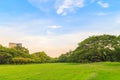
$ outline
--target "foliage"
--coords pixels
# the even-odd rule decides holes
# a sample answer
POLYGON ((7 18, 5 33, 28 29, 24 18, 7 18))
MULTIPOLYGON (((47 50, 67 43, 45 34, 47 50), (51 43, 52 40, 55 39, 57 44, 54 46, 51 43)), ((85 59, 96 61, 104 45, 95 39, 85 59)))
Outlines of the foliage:
POLYGON ((58 62, 70 62, 70 56, 72 53, 71 49, 70 51, 65 54, 61 54, 58 58, 58 62))
POLYGON ((0 52, 0 62, 1 64, 10 63, 11 59, 12 59, 12 55, 11 55, 8 53, 4 52, 0 52))
POLYGON ((45 52, 38 52, 31 54, 32 58, 36 61, 34 62, 40 63, 44 63, 49 61, 50 57, 48 56, 47 55, 45 52))
POLYGON ((93 62, 108 61, 120 61, 120 37, 118 37, 111 35, 102 35, 98 36, 93 36, 86 39, 80 43, 79 44, 77 48, 72 52, 74 53, 70 55, 70 58, 72 62, 83 62, 81 63, 88 62, 93 62))
POLYGON ((22 64, 33 63, 35 61, 33 59, 20 57, 15 57, 17 58, 13 58, 12 61, 13 64, 22 64))
POLYGON ((20 64, 33 63, 37 63, 35 62, 40 63, 49 62, 50 58, 51 57, 47 56, 44 52, 41 52, 35 53, 31 55, 30 56, 29 51, 27 48, 21 47, 9 48, 3 47, 1 44, 0 46, 0 64, 20 64))

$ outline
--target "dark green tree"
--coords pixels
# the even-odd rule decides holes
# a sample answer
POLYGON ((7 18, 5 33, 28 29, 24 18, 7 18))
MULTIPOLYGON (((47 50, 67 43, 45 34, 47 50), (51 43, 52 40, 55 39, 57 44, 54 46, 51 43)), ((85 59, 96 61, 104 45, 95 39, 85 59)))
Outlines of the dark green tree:
POLYGON ((79 43, 78 47, 74 50, 70 57, 71 61, 76 62, 92 62, 107 61, 116 61, 116 59, 118 60, 119 59, 120 55, 119 51, 120 49, 120 38, 117 37, 112 35, 102 35, 98 36, 93 36, 86 39, 80 43, 79 43), (117 58, 118 57, 118 59, 117 58))
POLYGON ((58 62, 70 62, 70 56, 72 53, 71 49, 70 51, 64 54, 61 54, 58 58, 58 62))

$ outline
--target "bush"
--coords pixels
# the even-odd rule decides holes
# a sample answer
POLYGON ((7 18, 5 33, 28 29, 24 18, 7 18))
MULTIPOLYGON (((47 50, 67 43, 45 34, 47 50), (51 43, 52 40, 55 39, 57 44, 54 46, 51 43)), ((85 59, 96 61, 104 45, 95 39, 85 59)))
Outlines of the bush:
POLYGON ((35 61, 33 59, 20 57, 15 57, 17 58, 13 58, 12 61, 13 64, 21 64, 34 63, 35 61))

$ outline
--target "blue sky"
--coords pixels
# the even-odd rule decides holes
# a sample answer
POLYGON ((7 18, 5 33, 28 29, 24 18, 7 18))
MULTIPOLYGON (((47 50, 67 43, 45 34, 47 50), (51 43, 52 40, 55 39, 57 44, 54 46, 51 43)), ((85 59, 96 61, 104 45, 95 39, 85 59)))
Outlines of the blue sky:
POLYGON ((54 57, 66 52, 70 50, 72 50, 76 48, 78 43, 88 37, 93 35, 108 34, 119 35, 120 33, 120 10, 119 6, 120 4, 120 0, 69 0, 0 0, 0 39, 1 37, 0 43, 5 46, 8 46, 9 41, 10 42, 19 42, 23 43, 23 46, 27 47, 30 51, 31 52, 44 51, 49 55, 54 57))

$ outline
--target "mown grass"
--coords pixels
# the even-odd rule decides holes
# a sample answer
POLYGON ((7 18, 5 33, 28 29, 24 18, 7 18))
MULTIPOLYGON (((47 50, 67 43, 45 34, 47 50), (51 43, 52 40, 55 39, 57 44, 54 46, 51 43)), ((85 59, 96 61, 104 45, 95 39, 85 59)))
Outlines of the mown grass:
POLYGON ((0 80, 120 80, 120 63, 116 62, 112 63, 110 62, 106 62, 104 63, 99 63, 83 64, 66 63, 60 63, 44 64, 35 64, 19 65, 0 65, 0 80))

